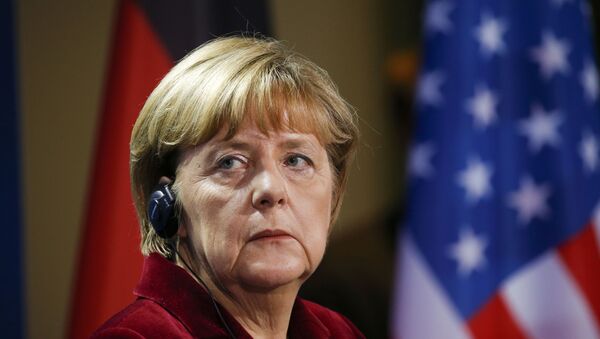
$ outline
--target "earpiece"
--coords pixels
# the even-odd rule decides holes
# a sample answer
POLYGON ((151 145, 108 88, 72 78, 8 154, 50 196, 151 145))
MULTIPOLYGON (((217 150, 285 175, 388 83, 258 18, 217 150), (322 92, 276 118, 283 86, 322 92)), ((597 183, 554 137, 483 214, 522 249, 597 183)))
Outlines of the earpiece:
POLYGON ((175 235, 178 229, 178 221, 175 212, 175 196, 171 189, 170 183, 163 183, 161 182, 153 191, 149 198, 147 214, 150 222, 156 233, 163 238, 170 238, 175 235))

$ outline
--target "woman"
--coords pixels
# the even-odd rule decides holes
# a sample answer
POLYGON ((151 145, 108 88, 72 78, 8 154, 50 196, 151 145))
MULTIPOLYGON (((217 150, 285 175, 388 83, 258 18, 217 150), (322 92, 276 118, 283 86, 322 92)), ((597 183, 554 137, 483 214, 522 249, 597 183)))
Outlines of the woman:
POLYGON ((191 52, 168 73, 147 100, 132 131, 130 164, 133 196, 141 225, 142 251, 146 257, 141 280, 134 292, 138 299, 103 325, 93 336, 99 337, 156 338, 184 337, 285 338, 357 338, 364 337, 349 320, 337 313, 297 297, 300 286, 315 271, 323 256, 328 236, 339 210, 358 134, 353 111, 341 97, 325 71, 276 41, 241 37, 216 39, 191 52))

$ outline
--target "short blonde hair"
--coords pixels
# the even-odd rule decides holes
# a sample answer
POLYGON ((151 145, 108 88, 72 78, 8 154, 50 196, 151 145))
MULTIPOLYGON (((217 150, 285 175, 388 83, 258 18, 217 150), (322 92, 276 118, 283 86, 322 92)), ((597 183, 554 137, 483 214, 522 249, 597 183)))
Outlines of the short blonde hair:
POLYGON ((175 176, 177 168, 178 155, 182 150, 208 141, 223 128, 228 128, 228 138, 234 135, 244 119, 250 119, 263 132, 287 128, 295 131, 313 133, 325 147, 332 167, 334 184, 331 218, 332 224, 338 215, 347 180, 349 164, 354 156, 358 135, 355 111, 340 95, 335 85, 325 71, 304 57, 292 51, 279 41, 252 37, 228 37, 213 40, 197 48, 180 61, 162 80, 147 99, 133 128, 130 147, 130 167, 132 194, 140 223, 142 240, 141 248, 144 256, 156 251, 166 257, 172 256, 169 240, 161 238, 155 233, 147 217, 147 200, 161 176, 175 176))

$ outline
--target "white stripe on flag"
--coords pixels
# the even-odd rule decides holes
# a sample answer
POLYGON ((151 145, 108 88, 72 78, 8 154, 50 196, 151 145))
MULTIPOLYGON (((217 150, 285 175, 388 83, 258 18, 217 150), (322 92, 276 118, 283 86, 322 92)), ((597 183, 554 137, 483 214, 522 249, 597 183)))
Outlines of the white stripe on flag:
POLYGON ((587 304, 580 293, 575 283, 555 253, 552 251, 537 259, 509 279, 502 288, 501 293, 515 320, 531 338, 555 339, 572 338, 584 339, 599 338, 599 334, 587 304))
POLYGON ((410 236, 405 233, 402 237, 399 259, 400 267, 395 271, 401 273, 396 277, 397 287, 394 303, 394 316, 392 320, 392 330, 395 337, 403 339, 417 339, 442 338, 449 339, 470 338, 470 335, 465 327, 463 322, 439 286, 420 255, 410 236))

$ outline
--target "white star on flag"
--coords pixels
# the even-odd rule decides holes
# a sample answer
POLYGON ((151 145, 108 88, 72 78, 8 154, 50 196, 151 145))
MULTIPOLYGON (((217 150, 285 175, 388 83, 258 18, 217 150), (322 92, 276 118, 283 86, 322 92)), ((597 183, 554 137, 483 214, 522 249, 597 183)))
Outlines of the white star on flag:
POLYGON ((580 78, 581 83, 584 89, 586 99, 590 102, 594 102, 598 98, 599 88, 599 82, 598 77, 597 70, 593 62, 587 60, 585 64, 584 68, 581 73, 580 78))
POLYGON ((411 151, 409 159, 409 173, 414 176, 419 177, 425 178, 429 177, 434 174, 434 169, 431 163, 432 158, 435 151, 434 146, 430 143, 425 142, 414 146, 411 151))
POLYGON ((458 179, 458 183, 466 192, 468 201, 476 202, 486 196, 490 195, 492 191, 491 181, 492 169, 478 159, 470 159, 467 166, 463 171, 459 173, 458 179))
POLYGON ((435 106, 439 105, 442 101, 442 96, 440 88, 443 82, 445 77, 441 72, 437 71, 431 71, 422 75, 419 82, 418 91, 418 98, 420 103, 435 106))
POLYGON ((542 45, 533 49, 531 55, 534 60, 539 63, 542 75, 547 79, 551 77, 556 73, 567 74, 570 68, 567 59, 567 55, 570 51, 569 44, 564 40, 557 39, 552 33, 545 32, 542 37, 542 45))
POLYGON ((546 184, 536 185, 530 177, 526 177, 521 180, 520 186, 517 191, 509 194, 508 199, 508 205, 517 210, 517 217, 519 222, 526 225, 534 218, 537 217, 541 219, 545 218, 549 213, 549 209, 547 205, 547 200, 550 195, 550 187, 546 184))
POLYGON ((479 43, 482 51, 485 55, 499 54, 505 50, 505 44, 503 40, 502 35, 506 32, 507 28, 503 20, 486 15, 483 15, 481 24, 475 29, 475 36, 479 43))
POLYGON ((449 33, 452 29, 452 23, 449 17, 450 12, 453 8, 453 5, 449 1, 442 0, 433 2, 427 7, 425 15, 425 26, 427 31, 431 33, 439 32, 442 33, 449 33))
POLYGON ((495 107, 498 103, 497 96, 491 91, 484 86, 481 86, 476 89, 475 95, 471 98, 467 100, 467 110, 474 118, 476 127, 480 129, 484 129, 494 122, 496 119, 496 112, 495 107))
POLYGON ((579 145, 579 153, 583 161, 585 169, 589 172, 593 172, 597 169, 598 163, 599 153, 598 155, 599 147, 597 138, 593 134, 586 131, 579 145))
POLYGON ((468 276, 475 270, 479 270, 485 267, 486 261, 484 253, 485 249, 487 246, 487 241, 484 237, 475 235, 471 228, 466 227, 460 230, 459 239, 455 244, 450 246, 449 253, 450 256, 457 261, 459 274, 464 277, 468 276))
POLYGON ((534 152, 538 152, 544 145, 557 146, 560 142, 560 136, 557 129, 563 120, 558 111, 545 112, 542 107, 538 105, 534 105, 532 108, 532 115, 527 119, 522 120, 519 124, 519 131, 529 139, 529 148, 534 152))

